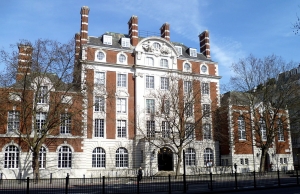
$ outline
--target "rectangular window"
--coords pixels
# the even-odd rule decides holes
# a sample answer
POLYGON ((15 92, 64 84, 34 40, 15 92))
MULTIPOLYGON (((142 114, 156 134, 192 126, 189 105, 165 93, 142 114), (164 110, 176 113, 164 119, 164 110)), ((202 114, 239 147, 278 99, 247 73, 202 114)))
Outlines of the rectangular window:
POLYGON ((154 66, 154 59, 151 57, 146 57, 145 60, 145 65, 150 66, 154 66))
POLYGON ((246 140, 246 136, 245 125, 245 121, 243 116, 239 116, 238 120, 238 124, 239 138, 241 140, 246 140))
POLYGON ((103 44, 110 45, 112 45, 112 36, 107 35, 103 35, 103 44))
POLYGON ((122 47, 130 47, 130 39, 128 38, 123 38, 125 37, 121 38, 121 41, 122 47))
POLYGON ((185 113, 186 117, 190 117, 193 116, 193 104, 191 103, 185 103, 185 108, 184 106, 185 110, 185 113))
POLYGON ((278 141, 284 141, 284 133, 282 123, 279 119, 278 121, 278 141))
POLYGON ((176 49, 179 55, 182 55, 182 47, 180 46, 175 46, 176 49))
POLYGON ((189 123, 186 123, 185 130, 185 135, 186 139, 194 139, 194 128, 193 124, 189 123))
POLYGON ((245 158, 245 165, 249 165, 249 163, 248 158, 245 158))
POLYGON ((70 114, 66 113, 62 114, 60 116, 61 123, 60 124, 60 133, 63 134, 69 134, 71 129, 71 118, 70 114))
POLYGON ((127 111, 126 103, 126 99, 124 98, 118 98, 117 101, 117 113, 126 113, 127 111))
POLYGON ((193 48, 189 48, 189 53, 191 57, 197 57, 197 50, 193 48))
POLYGON ((260 126, 261 136, 262 140, 267 140, 266 127, 265 121, 261 118, 260 121, 260 126))
POLYGON ((146 113, 153 114, 155 113, 155 103, 154 99, 146 99, 146 113))
POLYGON ((184 93, 190 93, 192 88, 191 87, 191 81, 184 81, 184 93))
POLYGON ((103 72, 95 72, 95 74, 94 83, 98 85, 105 85, 105 73, 103 72))
POLYGON ((8 132, 12 132, 16 130, 19 130, 20 124, 20 113, 17 111, 9 111, 8 114, 8 129, 7 127, 8 132))
POLYGON ((146 79, 146 88, 149 88, 154 89, 154 76, 148 76, 147 74, 146 79))
POLYGON ((244 165, 244 159, 242 157, 240 160, 240 164, 243 165, 244 165))
POLYGON ((161 89, 164 90, 168 90, 169 88, 169 79, 166 77, 161 77, 161 89))
POLYGON ((208 104, 203 104, 203 117, 210 117, 210 105, 208 104))
POLYGON ((169 138, 170 136, 170 130, 169 123, 166 121, 162 121, 162 137, 165 138, 169 138))
POLYGON ((126 87, 127 83, 126 85, 127 82, 126 81, 126 74, 118 74, 117 79, 117 86, 120 87, 126 87))
POLYGON ((95 106, 94 108, 95 112, 104 112, 105 106, 105 102, 104 97, 99 96, 95 96, 95 106))
POLYGON ((40 86, 38 89, 38 96, 37 94, 38 99, 38 103, 40 104, 44 104, 48 102, 48 87, 46 86, 40 86))
POLYGON ((104 137, 104 119, 95 119, 94 124, 94 136, 97 137, 104 137))
POLYGON ((46 130, 44 125, 46 124, 46 118, 47 114, 44 112, 40 112, 36 113, 36 124, 35 122, 36 126, 35 125, 37 132, 42 132, 46 130))
POLYGON ((163 67, 168 67, 168 60, 166 59, 161 59, 160 62, 160 66, 163 67))
POLYGON ((122 138, 126 138, 127 136, 126 124, 126 120, 117 120, 117 137, 122 138))
POLYGON ((203 139, 208 139, 209 141, 212 137, 211 136, 211 125, 209 123, 205 123, 203 126, 203 139))
POLYGON ((202 85, 201 91, 202 89, 202 95, 208 95, 209 93, 209 83, 204 83, 200 84, 202 85))
POLYGON ((147 131, 147 137, 155 137, 155 121, 147 121, 146 125, 147 131))

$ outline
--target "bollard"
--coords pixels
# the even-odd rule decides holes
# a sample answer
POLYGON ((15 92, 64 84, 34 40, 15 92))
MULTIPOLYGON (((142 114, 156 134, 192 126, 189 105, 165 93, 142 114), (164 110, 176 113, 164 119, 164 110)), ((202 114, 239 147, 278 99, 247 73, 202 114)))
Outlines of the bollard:
POLYGON ((22 173, 20 171, 19 176, 19 184, 21 184, 22 173))
POLYGON ((212 172, 210 172, 210 190, 213 191, 213 183, 212 176, 212 172))
POLYGON ((139 194, 140 193, 139 188, 139 181, 140 183, 139 179, 139 175, 137 175, 137 194, 139 194))
POLYGON ((169 179, 169 194, 171 194, 171 177, 170 173, 168 177, 169 179))
POLYGON ((83 184, 85 184, 85 174, 83 174, 83 184))
POLYGON ((29 177, 27 177, 27 185, 26 194, 29 194, 29 177))
POLYGON ((103 176, 102 179, 102 193, 105 194, 105 176, 103 176))
POLYGON ((65 190, 65 194, 68 194, 68 190, 69 180, 69 174, 67 173, 66 181, 65 190))
POLYGON ((279 170, 277 170, 278 180, 278 186, 282 185, 280 183, 280 179, 279 170))
POLYGON ((50 173, 50 184, 52 184, 52 173, 50 173))

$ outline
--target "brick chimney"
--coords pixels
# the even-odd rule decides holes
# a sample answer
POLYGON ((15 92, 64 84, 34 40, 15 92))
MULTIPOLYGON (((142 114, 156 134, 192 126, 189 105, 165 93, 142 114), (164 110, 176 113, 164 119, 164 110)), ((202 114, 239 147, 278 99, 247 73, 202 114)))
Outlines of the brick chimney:
POLYGON ((77 33, 75 35, 75 59, 76 61, 80 59, 79 56, 80 58, 80 47, 81 49, 80 40, 80 35, 81 34, 77 33))
POLYGON ((166 40, 170 41, 170 25, 168 23, 164 23, 160 29, 161 33, 161 37, 166 39, 166 40))
POLYGON ((18 60, 18 67, 16 76, 16 80, 19 81, 23 80, 25 76, 25 75, 29 75, 31 72, 31 66, 32 54, 32 50, 33 50, 31 46, 27 45, 20 44, 18 47, 19 51, 18 60))
POLYGON ((128 23, 129 30, 128 34, 130 38, 131 43, 134 47, 135 46, 138 44, 138 17, 133 15, 130 19, 128 23))
POLYGON ((81 17, 81 27, 80 31, 81 45, 86 44, 88 39, 88 18, 89 12, 90 10, 88 6, 83 6, 81 9, 81 13, 80 11, 81 17))
POLYGON ((207 30, 203 32, 199 35, 200 45, 200 53, 202 53, 205 57, 206 55, 207 60, 208 59, 212 58, 210 56, 210 50, 209 35, 209 31, 207 30))

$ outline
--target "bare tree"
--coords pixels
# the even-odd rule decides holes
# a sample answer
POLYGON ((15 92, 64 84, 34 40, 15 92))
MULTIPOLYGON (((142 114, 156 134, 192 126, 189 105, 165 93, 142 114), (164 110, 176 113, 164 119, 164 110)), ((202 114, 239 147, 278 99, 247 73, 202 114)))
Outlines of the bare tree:
POLYGON ((296 22, 293 23, 293 32, 296 34, 298 34, 300 29, 300 19, 298 15, 297 18, 296 22))
POLYGON ((178 74, 170 71, 161 81, 161 88, 150 92, 146 97, 153 100, 154 104, 150 102, 146 102, 146 109, 142 112, 148 113, 148 117, 143 116, 138 120, 137 126, 144 139, 151 144, 159 148, 169 145, 176 149, 175 154, 177 156, 176 169, 176 177, 179 174, 183 156, 183 151, 187 146, 193 142, 205 139, 213 140, 212 129, 211 125, 212 121, 211 117, 211 113, 216 107, 216 98, 204 105, 200 103, 202 98, 210 98, 203 93, 209 93, 209 83, 205 83, 207 87, 202 87, 201 84, 204 84, 202 78, 189 73, 178 74), (210 123, 207 126, 206 131, 203 132, 204 123, 210 123))
MULTIPOLYGON (((274 143, 278 143, 279 135, 288 134, 287 130, 290 123, 289 118, 294 116, 288 113, 287 108, 300 106, 298 98, 299 92, 299 86, 293 75, 291 75, 289 71, 286 74, 287 69, 296 65, 292 63, 286 63, 280 57, 273 55, 260 59, 250 55, 249 57, 240 60, 232 65, 232 68, 235 74, 231 79, 231 85, 233 90, 241 92, 242 98, 239 98, 244 102, 238 104, 245 104, 248 108, 248 114, 244 115, 246 116, 245 121, 250 124, 245 126, 252 132, 253 144, 261 150, 260 171, 264 171, 266 156, 270 147, 272 147, 274 143)), ((300 110, 296 110, 292 114, 297 114, 300 110)))
POLYGON ((1 74, 1 108, 1 114, 5 115, 9 119, 3 119, 1 124, 2 128, 2 132, 6 132, 7 136, 12 140, 17 142, 22 149, 32 152, 32 167, 34 176, 40 176, 39 170, 40 166, 43 161, 39 161, 40 151, 43 145, 49 146, 53 144, 58 145, 68 138, 75 142, 75 138, 79 138, 83 135, 82 128, 82 96, 81 89, 75 86, 73 82, 74 55, 74 39, 64 45, 56 41, 39 39, 33 43, 23 40, 18 44, 13 46, 13 52, 2 50, 0 52, 1 63, 6 65, 6 69, 1 74), (19 48, 18 52, 15 48, 19 48))

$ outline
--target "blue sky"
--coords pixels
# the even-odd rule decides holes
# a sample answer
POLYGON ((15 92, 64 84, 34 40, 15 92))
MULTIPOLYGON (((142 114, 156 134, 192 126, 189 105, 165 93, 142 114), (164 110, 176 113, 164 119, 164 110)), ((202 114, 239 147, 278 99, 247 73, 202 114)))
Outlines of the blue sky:
POLYGON ((219 63, 219 74, 223 77, 220 84, 227 85, 231 74, 230 65, 240 59, 252 54, 258 57, 262 57, 273 54, 283 57, 287 61, 300 62, 300 35, 293 34, 292 24, 297 18, 297 13, 300 17, 300 0, 291 1, 275 0, 200 0, 164 0, 91 0, 87 1, 79 0, 12 0, 0 2, 1 23, 0 48, 8 49, 10 44, 17 43, 21 38, 33 41, 39 38, 46 38, 66 42, 74 37, 75 33, 80 30, 80 8, 85 5, 90 7, 89 22, 89 36, 99 36, 105 32, 118 32, 127 34, 128 30, 127 22, 133 14, 139 17, 139 30, 149 31, 159 33, 159 28, 166 22, 170 23, 171 35, 171 41, 180 42, 199 51, 199 44, 198 35, 205 30, 209 30, 210 34, 211 52, 212 60, 219 63))

